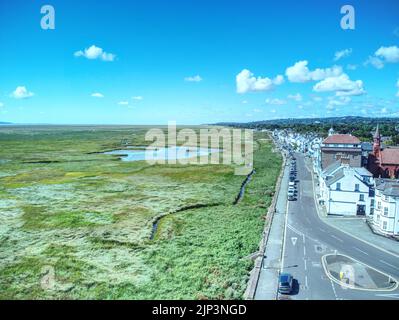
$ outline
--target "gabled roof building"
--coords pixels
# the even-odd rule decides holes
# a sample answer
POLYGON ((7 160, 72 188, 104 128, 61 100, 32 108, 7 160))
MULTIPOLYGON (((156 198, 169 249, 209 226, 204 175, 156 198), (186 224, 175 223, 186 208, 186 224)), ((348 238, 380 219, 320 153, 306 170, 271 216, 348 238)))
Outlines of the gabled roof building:
POLYGON ((375 207, 372 224, 373 229, 377 232, 387 236, 392 236, 399 237, 399 180, 385 179, 375 179, 375 207))
POLYGON ((344 165, 337 161, 326 168, 322 173, 319 180, 321 198, 328 215, 359 216, 368 216, 373 213, 374 203, 373 198, 374 194, 373 187, 373 178, 371 173, 364 168, 355 168, 348 165, 344 165))

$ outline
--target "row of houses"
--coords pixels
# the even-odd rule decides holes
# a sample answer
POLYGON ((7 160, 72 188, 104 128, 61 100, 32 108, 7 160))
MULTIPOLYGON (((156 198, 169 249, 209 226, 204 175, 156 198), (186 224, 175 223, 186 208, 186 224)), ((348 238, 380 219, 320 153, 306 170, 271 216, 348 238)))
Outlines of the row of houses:
POLYGON ((381 146, 381 138, 378 127, 373 137, 373 143, 362 142, 355 136, 348 134, 337 134, 331 128, 326 139, 311 135, 301 137, 289 131, 279 135, 283 141, 294 148, 298 146, 297 150, 305 152, 313 161, 314 175, 317 179, 319 187, 319 202, 324 208, 328 215, 362 217, 366 218, 375 232, 388 236, 399 236, 399 148, 389 148, 381 146))
POLYGON ((384 148, 381 152, 381 138, 377 127, 373 144, 363 143, 356 137, 349 134, 337 134, 331 129, 327 138, 322 141, 318 150, 318 173, 320 196, 320 200, 328 215, 353 216, 366 217, 371 227, 378 233, 389 236, 399 236, 399 181, 397 177, 399 162, 399 149, 384 148), (388 164, 376 159, 376 153, 386 152, 394 155, 388 164), (381 176, 386 172, 385 179, 381 176), (390 167, 388 171, 384 166, 390 167))

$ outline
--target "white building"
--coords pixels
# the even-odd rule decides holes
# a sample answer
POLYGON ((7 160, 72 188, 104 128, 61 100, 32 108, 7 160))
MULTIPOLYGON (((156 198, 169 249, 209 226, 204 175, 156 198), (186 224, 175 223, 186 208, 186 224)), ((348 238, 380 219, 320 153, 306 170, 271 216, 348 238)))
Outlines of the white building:
POLYGON ((321 174, 319 178, 321 199, 328 215, 359 216, 368 216, 373 213, 374 202, 373 179, 372 174, 363 167, 356 168, 336 162, 326 168, 321 174))
POLYGON ((375 184, 375 207, 372 226, 374 230, 381 233, 385 235, 399 236, 399 180, 383 179, 376 179, 375 184))

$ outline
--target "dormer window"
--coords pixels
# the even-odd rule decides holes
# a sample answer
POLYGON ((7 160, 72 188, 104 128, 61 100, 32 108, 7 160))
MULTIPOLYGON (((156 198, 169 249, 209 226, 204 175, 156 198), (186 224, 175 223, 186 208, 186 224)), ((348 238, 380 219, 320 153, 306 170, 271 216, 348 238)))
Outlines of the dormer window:
POLYGON ((339 191, 341 190, 341 183, 336 183, 336 190, 339 191))

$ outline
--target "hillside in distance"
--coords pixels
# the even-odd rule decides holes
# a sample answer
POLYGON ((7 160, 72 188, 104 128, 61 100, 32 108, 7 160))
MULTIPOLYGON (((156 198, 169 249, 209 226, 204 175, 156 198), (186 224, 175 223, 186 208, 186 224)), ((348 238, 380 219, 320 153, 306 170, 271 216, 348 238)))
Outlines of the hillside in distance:
POLYGON ((312 132, 325 137, 332 126, 337 133, 350 134, 355 135, 363 141, 371 141, 377 125, 379 126, 381 134, 387 138, 386 144, 399 145, 399 118, 391 117, 378 118, 349 116, 344 116, 342 117, 316 118, 305 118, 301 119, 295 118, 268 120, 244 123, 219 123, 216 125, 231 126, 229 127, 246 128, 259 130, 268 129, 266 130, 283 129, 291 129, 296 132, 304 134, 312 132))
POLYGON ((391 117, 378 118, 353 116, 344 116, 342 117, 311 118, 288 118, 282 119, 264 120, 244 123, 232 122, 224 122, 216 123, 216 125, 232 126, 254 128, 260 127, 275 126, 302 125, 330 125, 355 124, 353 123, 360 124, 370 125, 383 124, 395 124, 399 123, 399 118, 391 117))

